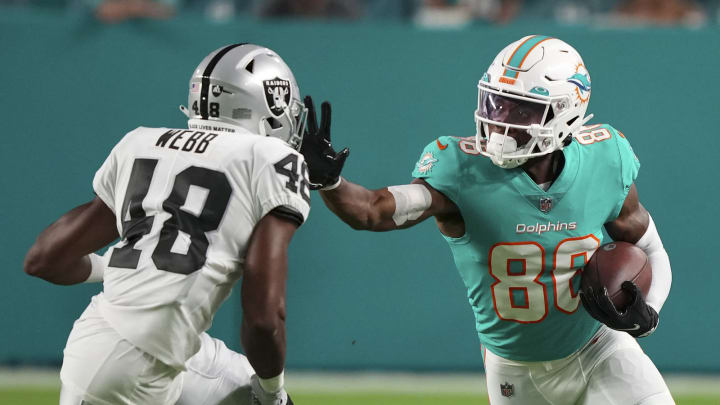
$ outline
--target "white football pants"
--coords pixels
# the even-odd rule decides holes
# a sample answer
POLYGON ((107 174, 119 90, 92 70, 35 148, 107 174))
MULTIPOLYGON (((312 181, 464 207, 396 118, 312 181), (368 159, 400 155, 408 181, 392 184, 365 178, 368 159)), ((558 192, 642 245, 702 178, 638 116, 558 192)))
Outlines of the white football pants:
POLYGON ((64 358, 60 376, 62 384, 60 405, 119 405, 123 404, 164 405, 170 404, 191 405, 250 404, 250 379, 254 371, 245 357, 227 348, 222 341, 212 338, 204 332, 201 336, 201 348, 186 364, 187 371, 182 372, 163 363, 132 345, 117 334, 102 317, 92 302, 75 323, 69 337, 64 353, 64 358))
POLYGON ((580 350, 566 358, 543 362, 521 362, 504 359, 483 348, 487 383, 490 405, 516 405, 521 404, 544 405, 674 405, 675 403, 660 373, 632 336, 603 326, 593 338, 580 350))

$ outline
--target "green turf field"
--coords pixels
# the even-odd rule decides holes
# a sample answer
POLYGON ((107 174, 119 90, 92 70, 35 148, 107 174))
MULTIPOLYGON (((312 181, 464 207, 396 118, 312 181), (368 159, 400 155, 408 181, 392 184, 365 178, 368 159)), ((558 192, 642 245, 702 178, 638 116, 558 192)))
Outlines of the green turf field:
MULTIPOLYGON (((410 394, 388 394, 367 392, 369 393, 320 393, 316 394, 306 393, 293 394, 293 401, 299 405, 414 405, 460 405, 475 404, 479 405, 488 404, 487 399, 479 395, 423 394, 414 395, 410 394)), ((36 405, 57 404, 59 392, 54 388, 20 387, 16 388, 0 388, 0 405, 36 405)), ((720 405, 720 395, 714 396, 689 396, 676 396, 677 405, 720 405)))
MULTIPOLYGON (((419 373, 387 372, 383 373, 369 372, 328 372, 294 371, 287 372, 288 389, 295 403, 301 405, 465 405, 473 404, 480 405, 488 404, 483 373, 419 373)), ((24 405, 57 404, 59 396, 59 379, 58 370, 53 368, 43 369, 0 368, 0 405, 24 405)), ((720 405, 720 375, 695 375, 681 374, 664 376, 678 405, 720 405)))

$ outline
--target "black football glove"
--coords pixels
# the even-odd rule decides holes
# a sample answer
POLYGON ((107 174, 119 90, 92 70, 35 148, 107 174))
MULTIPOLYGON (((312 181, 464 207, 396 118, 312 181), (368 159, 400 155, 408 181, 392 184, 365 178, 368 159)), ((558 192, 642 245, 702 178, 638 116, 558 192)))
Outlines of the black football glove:
POLYGON ((345 161, 349 154, 349 149, 345 148, 338 153, 333 148, 330 141, 331 107, 329 102, 323 102, 321 106, 321 122, 319 128, 313 102, 311 96, 305 96, 304 103, 307 109, 307 128, 304 135, 300 151, 303 155, 308 165, 310 188, 314 190, 320 189, 337 184, 345 161))
POLYGON ((620 287, 632 296, 631 303, 622 313, 616 309, 609 296, 607 289, 603 287, 603 291, 594 291, 590 286, 587 291, 581 291, 580 294, 582 303, 586 310, 592 317, 613 329, 620 331, 624 331, 637 338, 648 336, 656 330, 659 321, 659 317, 656 311, 651 307, 647 305, 637 285, 631 281, 625 281, 620 287))

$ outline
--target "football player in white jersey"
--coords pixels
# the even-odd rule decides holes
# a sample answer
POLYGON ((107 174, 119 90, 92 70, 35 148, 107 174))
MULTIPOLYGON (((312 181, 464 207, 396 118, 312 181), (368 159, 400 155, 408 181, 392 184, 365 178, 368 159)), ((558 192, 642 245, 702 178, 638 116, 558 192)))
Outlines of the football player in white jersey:
POLYGON ((61 404, 127 404, 218 403, 230 395, 239 403, 283 405, 292 403, 282 385, 285 356, 285 296, 288 246, 295 231, 307 218, 310 206, 306 164, 297 149, 303 136, 306 113, 294 76, 283 60, 271 49, 249 44, 234 44, 214 51, 201 62, 190 79, 189 109, 181 107, 189 119, 188 129, 138 127, 129 133, 116 145, 92 181, 97 198, 71 210, 41 233, 25 259, 25 272, 61 285, 103 280, 105 286, 75 323, 63 354, 61 404), (206 335, 216 311, 242 276, 242 341, 248 360, 206 335), (119 241, 102 257, 92 253, 120 237, 119 241))

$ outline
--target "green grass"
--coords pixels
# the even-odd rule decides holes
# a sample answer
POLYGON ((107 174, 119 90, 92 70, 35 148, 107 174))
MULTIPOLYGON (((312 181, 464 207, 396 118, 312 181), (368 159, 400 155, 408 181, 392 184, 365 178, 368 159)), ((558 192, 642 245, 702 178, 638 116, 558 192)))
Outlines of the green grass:
POLYGON ((55 388, 20 387, 15 388, 4 387, 0 389, 0 404, 7 405, 36 405, 57 404, 59 400, 59 390, 55 388))
POLYGON ((299 405, 386 405, 439 405, 437 404, 448 405, 487 404, 487 400, 481 397, 470 395, 451 395, 429 394, 418 395, 400 394, 364 393, 343 393, 333 394, 329 393, 319 394, 292 394, 293 401, 299 405))
MULTIPOLYGON (((298 393, 292 395, 295 403, 299 405, 487 405, 487 398, 476 395, 423 394, 421 395, 401 394, 366 393, 328 393, 318 394, 298 393)), ((9 388, 0 388, 0 405, 45 405, 58 403, 59 393, 58 389, 48 388, 25 387, 9 388)), ((676 396, 677 405, 720 405, 720 395, 715 396, 676 396)))

